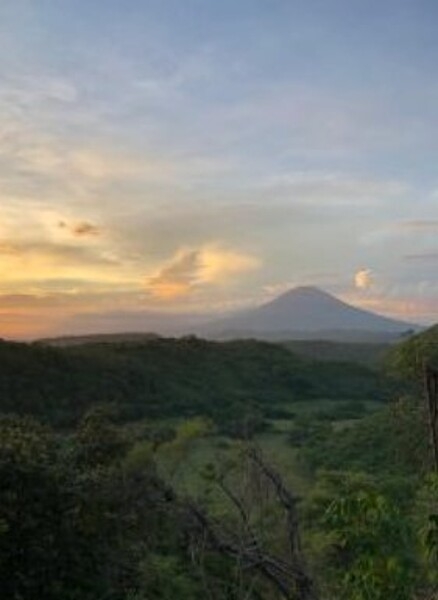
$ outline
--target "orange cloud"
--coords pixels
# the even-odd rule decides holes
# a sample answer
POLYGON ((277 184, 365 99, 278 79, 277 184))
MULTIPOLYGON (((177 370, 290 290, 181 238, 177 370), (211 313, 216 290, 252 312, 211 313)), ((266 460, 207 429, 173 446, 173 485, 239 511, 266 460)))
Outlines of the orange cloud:
POLYGON ((19 253, 19 249, 14 245, 10 243, 0 243, 0 255, 16 255, 19 253))
POLYGON ((261 264, 259 259, 254 256, 245 254, 232 250, 225 249, 214 246, 208 246, 202 250, 201 254, 202 258, 202 279, 204 282, 219 283, 225 283, 230 279, 239 274, 257 269, 261 264))
POLYGON ((189 294, 192 289, 198 282, 199 274, 202 264, 199 250, 192 250, 188 251, 181 251, 165 266, 154 276, 149 279, 147 283, 147 288, 152 296, 166 300, 174 299, 189 294))
POLYGON ((186 296, 206 285, 217 285, 226 283, 236 275, 257 268, 260 263, 257 258, 234 251, 213 246, 209 246, 199 249, 185 249, 178 251, 171 261, 159 270, 157 274, 149 278, 146 283, 146 289, 153 297, 165 300, 172 300, 186 296))
POLYGON ((409 322, 416 323, 417 321, 426 322, 436 322, 438 319, 438 305, 436 297, 425 298, 412 296, 398 297, 392 297, 384 294, 378 295, 369 295, 365 296, 352 293, 342 295, 343 300, 356 306, 393 318, 397 318, 409 322))
MULTIPOLYGON (((107 286, 101 286, 89 290, 83 289, 78 293, 74 291, 68 292, 46 292, 36 289, 20 293, 0 293, 0 337, 19 338, 30 339, 62 332, 69 321, 82 315, 94 314, 99 316, 103 316, 121 308, 128 314, 133 311, 143 308, 137 291, 127 291, 115 289, 107 286)), ((94 329, 91 323, 90 330, 94 329)))

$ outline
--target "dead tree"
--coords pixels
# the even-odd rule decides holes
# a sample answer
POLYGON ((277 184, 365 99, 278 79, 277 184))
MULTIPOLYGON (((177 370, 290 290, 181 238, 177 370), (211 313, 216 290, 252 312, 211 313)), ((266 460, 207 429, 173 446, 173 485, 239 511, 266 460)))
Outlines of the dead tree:
POLYGON ((296 598, 300 600, 308 600, 316 598, 313 581, 309 578, 302 551, 300 537, 298 514, 297 508, 298 500, 292 493, 285 484, 283 479, 275 469, 264 460, 260 451, 255 448, 251 448, 248 452, 249 458, 253 460, 265 477, 270 481, 274 488, 278 500, 285 512, 286 516, 290 566, 291 570, 294 574, 294 585, 297 589, 296 598))
POLYGON ((246 507, 239 497, 227 486, 224 480, 219 480, 218 484, 237 511, 242 526, 239 532, 228 527, 222 522, 212 518, 196 504, 190 502, 187 507, 201 538, 208 541, 210 548, 223 554, 238 562, 243 571, 249 573, 257 573, 272 584, 284 600, 317 600, 318 597, 314 583, 308 574, 300 544, 297 504, 298 500, 287 487, 281 477, 264 459, 259 450, 253 447, 246 451, 246 456, 273 488, 277 501, 285 512, 288 543, 288 557, 276 556, 265 547, 253 527, 246 507))
POLYGON ((429 419, 430 435, 434 466, 435 470, 438 471, 438 371, 425 364, 423 370, 424 387, 429 419))

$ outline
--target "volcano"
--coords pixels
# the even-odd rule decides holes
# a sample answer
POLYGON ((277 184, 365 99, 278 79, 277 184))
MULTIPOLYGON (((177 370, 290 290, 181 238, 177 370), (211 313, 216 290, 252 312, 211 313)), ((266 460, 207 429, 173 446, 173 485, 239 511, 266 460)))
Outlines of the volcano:
POLYGON ((318 288, 305 286, 292 289, 271 301, 260 306, 208 324, 204 329, 204 335, 217 338, 250 337, 261 339, 322 339, 370 341, 372 340, 396 338, 419 328, 413 324, 397 320, 355 307, 318 288))

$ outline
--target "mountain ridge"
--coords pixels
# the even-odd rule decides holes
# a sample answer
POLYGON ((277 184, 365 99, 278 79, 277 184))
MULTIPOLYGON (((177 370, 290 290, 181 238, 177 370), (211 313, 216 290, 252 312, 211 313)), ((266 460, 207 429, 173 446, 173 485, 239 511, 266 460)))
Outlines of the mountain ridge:
POLYGON ((67 334, 39 341, 44 343, 66 345, 81 343, 115 341, 137 341, 141 338, 155 335, 176 336, 194 335, 211 339, 255 338, 267 341, 298 340, 320 340, 356 342, 386 342, 396 341, 408 334, 422 330, 420 326, 388 317, 350 305, 325 291, 313 286, 301 286, 288 290, 272 300, 254 308, 243 310, 228 316, 206 320, 202 323, 181 316, 181 322, 175 322, 172 329, 163 329, 162 324, 165 314, 157 313, 155 324, 147 320, 137 330, 99 332, 74 335, 67 334))
POLYGON ((416 331, 420 329, 418 325, 391 318, 353 306, 316 287, 310 286, 300 286, 285 292, 267 303, 236 315, 216 320, 203 328, 203 332, 207 337, 216 336, 227 338, 236 334, 264 339, 319 339, 352 339, 361 337, 361 332, 366 333, 365 338, 373 339, 380 334, 391 336, 400 335, 411 330, 416 331))

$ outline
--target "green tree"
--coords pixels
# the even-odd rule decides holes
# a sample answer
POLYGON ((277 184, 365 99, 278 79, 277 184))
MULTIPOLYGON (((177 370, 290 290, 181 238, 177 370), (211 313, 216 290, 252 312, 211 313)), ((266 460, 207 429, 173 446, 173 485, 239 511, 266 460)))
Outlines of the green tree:
POLYGON ((332 479, 332 484, 337 483, 337 493, 332 487, 331 498, 320 498, 319 507, 318 528, 325 532, 325 561, 326 581, 336 597, 354 600, 411 600, 418 570, 414 554, 415 548, 415 537, 406 517, 390 498, 384 495, 371 481, 358 476, 352 477, 348 475, 332 479))

